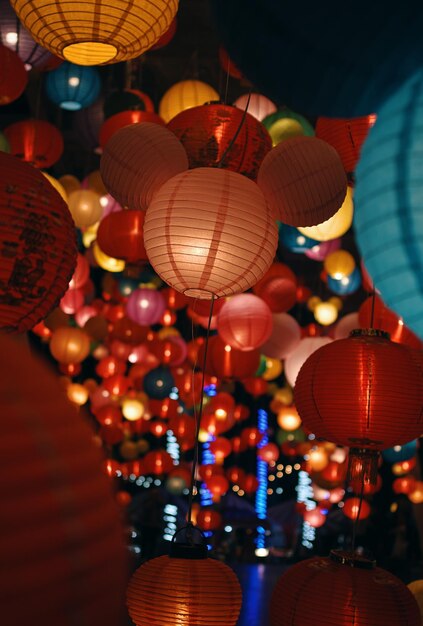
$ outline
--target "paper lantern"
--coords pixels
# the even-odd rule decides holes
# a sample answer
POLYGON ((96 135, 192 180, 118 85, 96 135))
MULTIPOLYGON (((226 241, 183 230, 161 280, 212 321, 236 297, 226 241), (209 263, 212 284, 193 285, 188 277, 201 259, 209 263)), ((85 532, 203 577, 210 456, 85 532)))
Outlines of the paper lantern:
POLYGON ((421 340, 406 326, 402 318, 387 307, 378 295, 370 296, 361 305, 358 312, 359 326, 366 328, 372 326, 379 328, 388 332, 392 341, 410 346, 421 350, 423 345, 421 340))
POLYGON ((219 95, 212 86, 198 80, 185 80, 172 85, 164 94, 159 104, 159 115, 167 123, 181 112, 192 107, 196 107, 206 103, 220 100, 219 95))
POLYGON ((341 339, 324 346, 312 354, 303 365, 295 383, 295 404, 306 428, 316 435, 338 444, 351 447, 355 450, 362 450, 374 483, 377 466, 377 451, 407 442, 421 434, 423 422, 423 381, 421 364, 415 358, 411 349, 389 341, 385 332, 372 330, 354 331, 348 339, 341 339))
POLYGON ((101 172, 103 180, 109 192, 123 206, 128 206, 132 209, 144 210, 149 206, 154 195, 164 184, 169 179, 188 168, 188 160, 184 148, 171 131, 156 124, 146 122, 122 128, 108 142, 101 159, 101 172))
POLYGON ((423 481, 416 481, 416 486, 415 490, 408 494, 408 497, 410 501, 414 504, 419 504, 423 503, 423 481))
POLYGON ((126 306, 127 316, 134 321, 142 326, 149 326, 158 322, 162 316, 166 305, 165 300, 161 292, 153 289, 140 288, 134 290, 129 297, 126 306))
POLYGON ((348 231, 352 224, 354 210, 353 199, 353 194, 352 187, 348 186, 345 198, 340 208, 334 215, 324 222, 315 226, 307 227, 299 227, 298 230, 306 236, 321 242, 332 240, 340 237, 348 231))
POLYGON ((61 176, 58 180, 59 182, 65 190, 67 196, 69 196, 72 192, 80 189, 80 182, 75 176, 67 174, 68 175, 61 176))
POLYGON ((2 72, 0 80, 0 105, 6 105, 12 102, 21 96, 25 89, 28 81, 28 77, 23 63, 16 53, 5 46, 0 45, 0 63, 2 68, 2 72))
POLYGON ((308 524, 314 528, 318 528, 322 526, 326 521, 326 516, 320 509, 316 507, 316 508, 305 511, 303 515, 304 522, 308 524))
MULTIPOLYGON (((127 591, 127 600, 129 615, 137 626, 150 626, 156 619, 163 626, 173 626, 176 622, 182 626, 217 626, 221 624, 228 626, 235 626, 241 608, 242 596, 241 588, 235 575, 229 567, 220 561, 208 558, 206 547, 188 546, 179 546, 179 551, 172 556, 161 556, 146 562, 137 570, 131 579, 127 591)), ((174 549, 178 549, 178 543, 174 549)))
POLYGON ((234 107, 222 104, 210 104, 194 107, 181 112, 168 123, 168 128, 173 131, 185 148, 189 160, 190 168, 201 167, 213 167, 218 165, 226 169, 238 172, 254 180, 257 176, 259 167, 264 157, 271 150, 271 140, 265 128, 251 115, 247 113, 244 120, 242 111, 234 107))
POLYGON ((404 494, 408 495, 412 493, 416 490, 417 486, 417 479, 413 476, 409 475, 407 476, 403 476, 395 479, 392 484, 392 488, 394 493, 400 494, 404 494))
POLYGON ((145 214, 141 211, 133 210, 126 210, 112 213, 101 220, 97 233, 97 242, 101 249, 107 254, 115 258, 119 258, 131 263, 136 263, 143 260, 147 260, 147 256, 145 250, 143 242, 143 227, 145 214))
POLYGON ((327 284, 328 288, 334 293, 341 296, 349 295, 353 293, 358 290, 361 285, 361 275, 359 270, 356 266, 352 273, 339 279, 336 279, 330 276, 327 277, 327 284))
POLYGON ((334 148, 319 139, 313 137, 299 136, 281 142, 267 154, 260 167, 257 180, 275 217, 284 223, 293 226, 314 226, 331 218, 340 208, 345 199, 347 188, 347 179, 340 159, 334 148))
MULTIPOLYGON (((260 351, 256 349, 246 352, 239 350, 233 348, 227 344, 218 336, 214 336, 209 339, 209 343, 206 367, 206 372, 219 378, 226 379, 237 379, 241 380, 253 376, 257 370, 260 362, 260 351)), ((204 346, 202 346, 199 352, 198 361, 201 365, 203 362, 203 356, 204 346)))
POLYGON ((358 519, 360 521, 365 519, 369 517, 371 510, 371 508, 369 504, 366 500, 362 500, 360 506, 360 498, 356 497, 346 499, 342 509, 343 513, 349 518, 354 521, 358 519))
POLYGON ((320 324, 324 326, 328 326, 332 324, 337 320, 338 316, 338 310, 334 303, 328 301, 326 302, 321 302, 317 303, 313 310, 313 314, 316 321, 320 324))
POLYGON ((277 417, 277 422, 280 428, 286 431, 293 431, 298 429, 301 425, 301 419, 294 405, 287 407, 283 407, 278 410, 277 417))
POLYGON ((268 131, 272 139, 273 146, 277 146, 280 142, 292 137, 301 136, 314 136, 314 127, 301 115, 292 111, 287 108, 284 108, 266 116, 262 121, 263 124, 268 131))
POLYGON ((279 237, 280 243, 292 252, 300 254, 300 253, 304 253, 318 245, 318 241, 305 236, 295 227, 279 222, 278 222, 279 237))
POLYGON ((112 116, 104 121, 101 126, 99 132, 99 144, 102 151, 112 136, 121 129, 132 124, 139 124, 144 122, 157 124, 161 126, 165 126, 165 122, 160 116, 153 112, 147 111, 123 111, 112 116))
POLYGON ((92 430, 67 400, 65 392, 59 387, 57 379, 45 365, 33 357, 25 346, 2 335, 0 342, 2 355, 0 383, 3 413, 11 418, 4 425, 0 444, 2 473, 9 476, 7 481, 2 481, 1 495, 10 505, 2 512, 2 531, 0 540, 3 565, 0 593, 3 621, 11 626, 19 626, 37 617, 45 626, 56 626, 68 623, 100 623, 111 626, 119 622, 126 574, 123 531, 107 477, 103 474, 98 447, 94 445, 92 430), (27 511, 31 512, 31 524, 27 520, 27 511), (17 444, 21 454, 17 454, 17 444))
POLYGON ((358 319, 358 314, 354 312, 347 315, 340 319, 337 323, 334 329, 333 334, 333 339, 343 339, 348 337, 351 331, 361 326, 358 319))
POLYGON ((21 160, 39 168, 48 168, 58 161, 62 154, 64 148, 64 144, 61 132, 54 126, 48 122, 41 120, 25 120, 7 126, 4 130, 5 135, 10 145, 10 152, 21 160))
POLYGON ((264 95, 257 93, 253 93, 249 94, 244 94, 237 98, 234 104, 234 106, 244 111, 247 107, 248 102, 248 107, 247 112, 261 122, 266 117, 275 112, 277 108, 275 104, 268 98, 264 95))
POLYGON ((376 121, 376 115, 369 115, 350 119, 337 119, 322 117, 318 118, 316 124, 316 137, 320 138, 335 148, 339 155, 343 164, 344 168, 347 173, 352 173, 355 169, 360 156, 361 149, 369 131, 376 121))
POLYGON ((10 155, 0 152, 0 211, 1 217, 0 238, 2 253, 2 260, 0 274, 0 327, 3 332, 23 332, 30 329, 54 308, 66 290, 75 267, 76 259, 76 246, 74 226, 66 205, 60 196, 40 172, 10 155))
POLYGON ((400 446, 398 445, 392 448, 387 449, 382 452, 383 459, 387 462, 392 464, 411 459, 413 457, 417 454, 418 446, 418 440, 414 440, 404 444, 400 446))
POLYGON ((242 79, 242 73, 232 61, 223 46, 219 46, 218 55, 220 65, 223 71, 233 78, 238 79, 242 79))
POLYGON ((216 530, 220 528, 222 524, 222 517, 219 512, 211 509, 201 509, 198 513, 196 519, 196 523, 202 530, 207 531, 212 530, 216 530))
POLYGON ((285 363, 285 375, 288 382, 293 388, 298 374, 298 373, 305 362, 313 353, 315 351, 332 341, 329 337, 304 337, 297 345, 297 347, 287 356, 285 363))
POLYGON ((96 69, 89 67, 85 67, 68 62, 64 62, 56 69, 48 73, 46 79, 46 92, 49 99, 61 108, 70 111, 76 111, 89 106, 94 103, 100 94, 101 84, 99 73, 96 69))
POLYGON ((421 138, 418 129, 423 117, 423 72, 419 72, 402 86, 380 109, 377 122, 371 131, 364 147, 357 171, 356 210, 355 225, 358 245, 365 265, 374 283, 387 305, 404 318, 404 322, 423 339, 423 290, 422 279, 423 249, 422 188, 414 173, 420 164, 421 138))
POLYGON ((154 104, 148 95, 138 90, 132 89, 125 89, 112 92, 105 100, 103 107, 105 120, 121 112, 138 111, 154 112, 154 104))
POLYGON ((174 467, 173 460, 169 453, 164 450, 157 449, 159 450, 153 450, 147 453, 143 459, 146 473, 155 475, 159 476, 167 473, 171 471, 174 467))
POLYGON ((296 293, 297 283, 296 276, 287 265, 280 263, 273 263, 261 279, 252 287, 255 294, 265 301, 273 313, 279 313, 284 312, 292 308, 296 301, 296 293))
POLYGON ((148 257, 155 270, 165 282, 186 295, 203 299, 235 294, 247 290, 261 278, 272 262, 277 244, 276 228, 261 192, 255 183, 237 173, 215 168, 199 168, 176 175, 161 187, 147 210, 144 228, 144 241, 148 257))
POLYGON ((78 363, 84 360, 88 355, 90 351, 90 341, 89 337, 83 330, 72 327, 60 327, 55 330, 51 338, 49 346, 51 354, 59 363, 68 364, 78 363))
POLYGON ((169 370, 164 367, 158 367, 153 369, 152 369, 145 375, 143 383, 144 391, 153 398, 158 399, 163 399, 168 397, 174 385, 174 380, 169 370))
POLYGON ((342 278, 350 276, 353 272, 356 266, 354 258, 350 253, 345 250, 339 250, 332 252, 326 256, 324 263, 324 268, 328 274, 328 275, 337 280, 341 280, 342 278))
POLYGON ((70 193, 68 200, 68 206, 77 227, 80 228, 85 228, 94 224, 100 220, 103 210, 100 201, 99 195, 93 191, 86 189, 81 189, 70 193))
POLYGON ((304 250, 304 253, 307 257, 317 261, 322 261, 332 252, 340 249, 341 245, 341 238, 335 239, 323 242, 318 242, 309 249, 304 250))
POLYGON ((330 557, 316 557, 302 561, 289 568, 278 580, 273 591, 270 604, 270 626, 299 626, 312 623, 316 626, 326 626, 331 623, 344 626, 354 626, 354 624, 368 624, 374 626, 400 626, 406 624, 413 626, 420 626, 420 616, 418 606, 411 593, 403 583, 391 573, 375 566, 374 562, 348 552, 332 551, 330 557))
POLYGON ((119 273, 124 271, 125 267, 125 261, 121 259, 117 259, 106 254, 102 251, 95 241, 92 247, 93 256, 97 265, 108 272, 113 273, 119 273))
POLYGON ((217 322, 217 327, 219 335, 225 343, 239 350, 246 351, 254 349, 262 345, 269 337, 272 331, 272 314, 267 304, 258 297, 252 294, 241 294, 233 297, 225 303, 218 315, 217 322))
POLYGON ((423 619, 423 580, 417 580, 410 582, 407 586, 413 595, 418 604, 422 621, 423 619))
MULTIPOLYGON (((219 502, 222 496, 226 494, 229 488, 229 482, 224 475, 215 475, 210 478, 206 483, 206 487, 211 494, 213 502, 219 502)), ((223 463, 223 459, 221 462, 223 463)))
POLYGON ((57 56, 79 65, 98 65, 125 61, 139 56, 153 45, 168 28, 178 9, 178 0, 134 0, 130 7, 122 0, 113 0, 112 4, 103 2, 95 4, 85 4, 83 12, 77 1, 62 3, 53 9, 46 0, 14 0, 11 4, 23 25, 29 30, 33 38, 45 48, 57 56))
POLYGON ((62 311, 69 315, 73 315, 83 306, 84 302, 84 295, 81 289, 69 288, 65 293, 61 299, 59 305, 62 311))

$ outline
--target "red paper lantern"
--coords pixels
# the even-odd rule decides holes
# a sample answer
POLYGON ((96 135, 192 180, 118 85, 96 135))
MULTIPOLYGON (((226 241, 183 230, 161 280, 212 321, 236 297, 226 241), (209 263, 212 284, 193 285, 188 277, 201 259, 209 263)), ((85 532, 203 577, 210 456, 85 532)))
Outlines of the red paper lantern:
POLYGON ((335 149, 325 142, 314 137, 298 136, 284 140, 272 149, 265 158, 260 168, 257 180, 276 219, 295 227, 313 226, 322 223, 334 215, 341 206, 345 198, 347 189, 347 178, 341 161, 335 149))
POLYGON ((172 418, 169 421, 169 428, 173 433, 177 439, 183 450, 187 450, 193 448, 195 441, 195 422, 193 418, 186 414, 182 414, 172 418))
POLYGON ((188 161, 186 153, 182 145, 172 132, 163 127, 153 123, 142 123, 128 126, 121 129, 109 140, 104 150, 101 160, 101 174, 105 185, 111 195, 123 206, 127 206, 131 209, 146 210, 156 192, 160 190, 164 183, 179 173, 185 171, 188 167, 188 161))
POLYGON ((9 142, 11 154, 37 168, 48 168, 57 162, 63 153, 64 145, 62 134, 58 129, 47 121, 39 120, 26 120, 14 123, 8 126, 4 129, 4 133, 9 142))
POLYGON ((413 476, 410 475, 397 478, 393 481, 392 488, 395 493, 400 494, 400 493, 408 495, 416 490, 417 484, 417 479, 413 476))
POLYGON ((211 103, 186 109, 171 119, 167 126, 179 139, 187 152, 190 168, 218 166, 237 172, 254 180, 257 176, 259 167, 265 156, 272 149, 272 141, 266 129, 258 120, 248 113, 243 117, 243 111, 233 106, 216 103, 211 103), (242 129, 237 135, 238 127, 242 129))
POLYGON ((315 528, 319 528, 325 523, 326 519, 326 515, 317 507, 316 508, 304 511, 303 516, 304 522, 315 528))
POLYGON ((256 398, 267 393, 268 389, 268 385, 267 381, 262 378, 258 377, 253 377, 251 378, 243 379, 242 383, 246 391, 256 398))
MULTIPOLYGON (((236 379, 241 380, 253 376, 259 367, 260 359, 260 352, 258 349, 245 352, 233 348, 221 340, 219 336, 214 336, 209 338, 206 367, 205 369, 207 373, 222 379, 236 379)), ((199 358, 198 363, 202 365, 205 346, 201 346, 199 353, 199 358)))
POLYGON ((371 562, 357 555, 333 551, 330 557, 316 557, 305 560, 289 568, 279 579, 274 588, 270 605, 270 626, 302 626, 309 623, 315 626, 327 626, 332 623, 341 626, 351 626, 365 624, 373 626, 419 626, 421 622, 417 603, 408 588, 397 578, 389 572, 377 567, 371 562))
POLYGON ((211 509, 202 509, 197 513, 196 523, 202 530, 207 531, 211 531, 216 530, 220 528, 222 524, 222 517, 219 512, 215 511, 211 509))
POLYGON ((227 52, 222 45, 220 46, 218 52, 219 61, 222 68, 224 72, 228 74, 232 77, 236 79, 241 79, 243 76, 242 72, 239 69, 233 62, 230 58, 227 52))
POLYGON ((241 447, 244 449, 257 447, 261 441, 263 437, 263 433, 259 431, 257 427, 248 427, 244 428, 241 434, 241 447))
POLYGON ((0 45, 0 66, 2 69, 0 76, 0 105, 6 105, 12 102, 21 96, 25 89, 28 81, 28 74, 22 61, 16 53, 5 46, 0 45))
POLYGON ((0 152, 0 244, 2 259, 0 266, 0 329, 4 332, 23 332, 31 328, 48 314, 56 306, 68 287, 69 281, 74 271, 77 251, 74 225, 66 205, 58 193, 40 172, 4 152, 0 152))
POLYGON ((203 481, 207 482, 214 476, 220 476, 224 474, 224 471, 222 467, 217 465, 211 464, 206 464, 199 466, 198 471, 199 476, 203 481))
POLYGON ((343 513, 349 518, 354 521, 358 519, 361 520, 366 519, 370 515, 371 509, 370 505, 366 500, 362 500, 360 505, 360 498, 356 497, 353 497, 346 500, 342 509, 343 513))
POLYGON ((156 194, 147 211, 144 228, 144 242, 150 262, 161 278, 177 290, 189 296, 205 299, 238 293, 247 290, 265 273, 273 259, 277 244, 277 230, 258 185, 244 177, 231 171, 215 168, 197 168, 175 176, 162 186, 156 194))
POLYGON ((114 258, 122 259, 129 263, 136 263, 147 260, 147 257, 143 241, 143 228, 145 213, 138 210, 124 210, 115 213, 111 213, 101 220, 97 233, 97 242, 101 250, 106 254, 114 258))
POLYGON ((225 302, 217 318, 217 327, 219 335, 224 342, 232 347, 242 351, 249 351, 259 347, 268 339, 272 331, 272 314, 267 304, 260 298, 252 294, 238 294, 225 302))
POLYGON ((241 487, 245 492, 246 494, 250 495, 256 492, 258 488, 259 484, 259 482, 257 478, 254 474, 246 474, 241 482, 241 487))
POLYGON ((376 114, 350 119, 340 119, 320 117, 317 120, 315 131, 317 137, 331 145, 338 153, 346 172, 350 173, 354 171, 360 155, 361 148, 367 136, 369 131, 376 121, 376 114))
POLYGON ((253 292, 267 303, 273 313, 280 313, 285 312, 292 308, 296 302, 297 298, 297 283, 296 276, 287 265, 280 263, 273 263, 264 275, 253 287, 253 292))
POLYGON ((164 450, 159 449, 147 453, 144 458, 144 462, 146 473, 160 476, 161 475, 169 473, 174 467, 173 460, 169 453, 164 450))
POLYGON ((242 481, 245 476, 245 472, 242 468, 235 466, 231 467, 226 470, 226 475, 227 477, 231 482, 236 484, 242 482, 242 481))
POLYGON ((378 295, 375 295, 373 304, 373 296, 366 299, 359 308, 358 315, 359 325, 364 328, 375 327, 385 331, 390 334, 391 341, 404 344, 419 350, 422 350, 422 342, 404 323, 401 317, 387 307, 378 295))
POLYGON ((90 273, 90 269, 89 264, 85 256, 79 253, 78 252, 75 270, 69 283, 69 287, 72 289, 78 289, 84 286, 87 282, 89 278, 90 273))
POLYGON ((0 540, 2 567, 0 578, 2 622, 10 626, 18 626, 36 621, 46 626, 99 623, 109 626, 119 623, 122 597, 126 576, 123 532, 108 480, 103 471, 101 454, 93 442, 93 433, 85 421, 68 401, 55 376, 43 363, 34 359, 26 345, 1 335, 0 384, 1 412, 9 418, 3 422, 0 444, 1 499, 9 504, 3 507, 0 540))
POLYGON ((69 315, 73 315, 83 306, 84 302, 84 295, 81 289, 73 289, 69 288, 65 293, 61 299, 59 305, 60 309, 65 313, 69 315))
POLYGON ((206 483, 206 487, 211 492, 212 498, 214 502, 219 502, 222 496, 226 494, 229 488, 229 482, 224 475, 213 475, 206 483))
POLYGON ((279 450, 278 446, 274 443, 268 443, 263 446, 259 449, 257 454, 259 458, 267 463, 274 462, 278 461, 279 455, 279 450))
POLYGON ((98 375, 103 378, 107 378, 114 375, 119 374, 124 374, 126 370, 126 365, 125 361, 119 359, 112 355, 101 358, 95 369, 98 375))
POLYGON ((144 110, 146 111, 123 111, 112 116, 105 120, 100 129, 99 138, 99 144, 103 150, 113 135, 125 127, 135 124, 146 123, 144 122, 157 124, 161 126, 165 126, 164 120, 153 111, 144 110))
POLYGON ((209 447, 210 450, 215 457, 215 463, 222 464, 224 460, 232 451, 232 447, 231 443, 227 438, 223 437, 217 437, 214 441, 210 442, 209 447))
MULTIPOLYGON (((113 327, 109 334, 109 339, 116 339, 120 342, 133 346, 137 346, 146 340, 149 330, 147 327, 141 326, 127 317, 123 317, 117 320, 113 323, 113 327)), ((119 358, 128 358, 129 354, 126 354, 125 350, 122 351, 121 347, 113 343, 112 346, 112 353, 119 358), (114 352, 113 346, 115 346, 116 351, 117 351, 119 347, 120 354, 114 352)))
POLYGON ((164 297, 161 292, 154 289, 144 288, 136 288, 131 294, 128 299, 126 307, 128 317, 142 326, 149 326, 158 322, 163 314, 166 306, 164 297))

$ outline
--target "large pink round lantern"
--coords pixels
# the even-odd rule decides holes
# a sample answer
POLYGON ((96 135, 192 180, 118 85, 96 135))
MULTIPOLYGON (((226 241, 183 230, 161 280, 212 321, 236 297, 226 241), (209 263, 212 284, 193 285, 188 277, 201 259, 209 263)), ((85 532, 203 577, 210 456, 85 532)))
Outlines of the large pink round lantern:
POLYGON ((132 124, 121 129, 112 136, 105 146, 100 165, 102 179, 109 193, 123 206, 127 206, 132 209, 146 210, 153 197, 154 193, 169 179, 179 173, 188 169, 188 160, 185 150, 180 142, 172 132, 166 128, 154 123, 143 122, 139 124, 132 124))
POLYGON ((247 290, 261 278, 272 262, 277 246, 277 228, 260 189, 254 182, 237 173, 217 168, 197 168, 177 175, 165 183, 157 192, 147 211, 144 226, 144 243, 150 263, 162 279, 176 290, 189 296, 207 299, 235 294, 247 290))
POLYGON ((126 310, 129 318, 142 326, 149 326, 156 323, 161 319, 166 307, 166 302, 163 294, 159 291, 152 289, 140 288, 134 290, 129 297, 126 310))
POLYGON ((295 350, 301 339, 301 329, 295 318, 286 313, 273 314, 273 326, 271 334, 268 339, 261 347, 261 352, 269 358, 284 359, 295 350))
POLYGON ((332 339, 328 337, 304 337, 298 344, 296 348, 288 357, 285 362, 285 375, 288 382, 293 388, 298 374, 302 366, 305 362, 316 350, 332 341, 332 339))
POLYGON ((220 336, 224 341, 232 347, 244 351, 248 351, 259 347, 268 339, 272 331, 272 314, 267 304, 258 297, 252 294, 239 294, 228 300, 224 305, 219 313, 217 320, 217 329, 220 336))

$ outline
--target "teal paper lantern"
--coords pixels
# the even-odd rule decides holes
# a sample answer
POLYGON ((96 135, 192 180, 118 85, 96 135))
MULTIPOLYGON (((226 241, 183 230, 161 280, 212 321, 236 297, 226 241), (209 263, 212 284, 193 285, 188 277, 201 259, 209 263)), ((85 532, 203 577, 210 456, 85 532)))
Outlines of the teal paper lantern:
POLYGON ((358 290, 361 284, 361 277, 360 270, 356 267, 352 273, 348 276, 338 279, 334 278, 330 276, 327 277, 327 285, 330 290, 337 295, 343 296, 351 294, 358 290))
POLYGON ((365 143, 356 172, 357 180, 355 195, 355 213, 354 222, 358 245, 362 255, 364 264, 387 306, 392 309, 403 318, 406 324, 423 339, 423 90, 423 71, 419 71, 400 88, 384 105, 378 112, 378 118, 365 143))
POLYGON ((50 100, 61 108, 70 111, 76 111, 87 107, 94 103, 100 95, 101 83, 100 77, 98 72, 94 67, 76 65, 68 62, 64 62, 55 70, 48 73, 46 80, 46 93, 50 100))
POLYGON ((279 222, 277 222, 278 226, 279 238, 280 243, 290 250, 291 252, 300 253, 304 253, 308 250, 322 243, 301 233, 296 227, 279 222))

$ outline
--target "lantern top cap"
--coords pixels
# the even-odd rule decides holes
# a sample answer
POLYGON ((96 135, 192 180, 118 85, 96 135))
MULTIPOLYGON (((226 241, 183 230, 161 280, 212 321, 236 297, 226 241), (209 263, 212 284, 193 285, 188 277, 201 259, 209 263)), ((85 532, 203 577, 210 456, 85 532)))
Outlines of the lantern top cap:
POLYGON ((362 569, 373 569, 376 565, 376 561, 372 560, 361 555, 356 552, 350 552, 342 550, 331 550, 329 558, 333 561, 340 564, 347 565, 351 567, 362 569))
POLYGON ((191 559, 195 559, 195 560, 207 558, 208 551, 204 534, 201 529, 190 522, 175 532, 170 548, 169 553, 169 558, 191 559), (177 539, 179 535, 183 539, 179 541, 177 539))
POLYGON ((349 337, 377 337, 386 339, 390 341, 390 334, 383 330, 371 328, 360 328, 351 330, 349 337))

